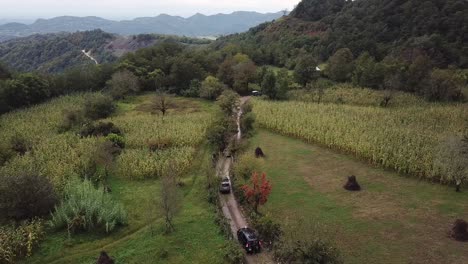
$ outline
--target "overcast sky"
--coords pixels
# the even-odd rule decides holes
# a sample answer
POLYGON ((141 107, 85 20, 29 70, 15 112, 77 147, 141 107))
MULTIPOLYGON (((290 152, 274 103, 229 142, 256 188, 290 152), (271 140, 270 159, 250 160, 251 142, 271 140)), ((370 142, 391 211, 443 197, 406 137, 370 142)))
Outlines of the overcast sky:
POLYGON ((0 20, 13 18, 18 19, 24 19, 47 18, 64 15, 81 16, 98 16, 113 19, 123 19, 147 16, 155 16, 162 13, 187 17, 196 13, 210 14, 221 13, 230 13, 234 11, 243 11, 276 12, 285 9, 291 10, 300 0, 191 0, 86 0, 0 0, 0 20))

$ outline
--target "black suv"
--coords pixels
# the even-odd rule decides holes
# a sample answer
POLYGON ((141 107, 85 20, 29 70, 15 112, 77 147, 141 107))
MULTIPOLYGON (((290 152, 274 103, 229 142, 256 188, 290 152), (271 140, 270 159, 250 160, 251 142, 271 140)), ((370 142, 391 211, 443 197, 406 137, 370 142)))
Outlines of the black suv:
POLYGON ((220 190, 221 193, 225 194, 229 194, 231 191, 231 186, 230 179, 226 177, 225 179, 224 177, 221 183, 220 190))
POLYGON ((250 228, 246 227, 238 230, 237 235, 239 241, 244 248, 247 252, 248 253, 257 253, 261 251, 261 244, 254 230, 250 228))

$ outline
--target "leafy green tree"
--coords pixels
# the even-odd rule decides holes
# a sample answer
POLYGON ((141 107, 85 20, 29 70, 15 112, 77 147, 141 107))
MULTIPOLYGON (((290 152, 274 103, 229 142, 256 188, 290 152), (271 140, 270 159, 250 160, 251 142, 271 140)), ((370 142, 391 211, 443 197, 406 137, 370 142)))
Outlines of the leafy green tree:
POLYGON ((21 74, 15 78, 6 81, 3 88, 2 96, 9 106, 10 109, 13 109, 25 106, 29 106, 43 101, 51 97, 51 93, 50 84, 49 80, 42 76, 31 73, 24 73, 26 74, 21 74))
POLYGON ((351 78, 354 65, 353 64, 353 55, 350 49, 346 48, 342 48, 337 51, 329 60, 327 65, 326 72, 330 78, 335 81, 344 82, 350 80, 351 78))
POLYGON ((124 98, 127 95, 131 93, 137 93, 140 89, 140 85, 137 77, 130 71, 124 70, 125 71, 120 71, 113 74, 111 79, 107 83, 107 87, 112 97, 116 99, 124 98))
POLYGON ((276 94, 274 99, 286 99, 287 97, 287 93, 289 89, 289 86, 291 82, 291 78, 287 69, 281 69, 277 74, 276 79, 276 83, 275 87, 276 91, 276 94))
POLYGON ((212 100, 216 99, 223 91, 225 89, 225 85, 219 81, 216 77, 212 76, 208 76, 201 84, 200 95, 200 97, 207 99, 212 100))
POLYGON ((441 70, 437 69, 432 72, 430 76, 429 83, 423 91, 424 96, 429 100, 434 101, 455 101, 463 99, 463 94, 461 88, 462 87, 460 79, 452 73, 446 70, 441 70))
POLYGON ((235 91, 241 94, 247 94, 249 90, 248 86, 251 82, 255 81, 257 72, 255 64, 249 59, 246 61, 244 61, 238 64, 233 68, 234 74, 234 83, 233 87, 235 91))
POLYGON ((158 90, 165 86, 165 73, 160 69, 155 69, 155 70, 149 73, 148 76, 154 83, 154 85, 157 91, 158 90))
POLYGON ((116 108, 115 104, 110 96, 108 96, 101 94, 97 94, 92 96, 85 102, 84 109, 84 116, 92 120, 98 120, 96 119, 106 118, 112 114, 115 110, 116 108))
POLYGON ((381 64, 377 63, 373 57, 369 55, 370 54, 366 52, 359 56, 355 63, 355 68, 353 73, 353 77, 352 79, 354 84, 364 87, 379 88, 383 84, 384 76, 384 69, 381 64))
POLYGON ((237 110, 238 105, 239 107, 240 99, 240 95, 235 92, 229 89, 227 89, 223 91, 223 93, 217 98, 217 102, 223 112, 226 116, 232 116, 237 110))
POLYGON ((319 73, 316 68, 317 68, 318 64, 317 60, 311 55, 306 55, 298 59, 297 63, 294 69, 294 76, 296 80, 299 84, 306 85, 307 83, 316 79, 319 77, 319 73))
POLYGON ((276 84, 276 77, 275 73, 271 70, 268 70, 264 76, 261 85, 262 93, 269 97, 271 99, 276 99, 277 95, 276 84))
POLYGON ((200 96, 201 84, 200 80, 196 79, 195 79, 191 81, 191 82, 188 90, 186 90, 182 91, 182 95, 188 97, 198 97, 200 96))

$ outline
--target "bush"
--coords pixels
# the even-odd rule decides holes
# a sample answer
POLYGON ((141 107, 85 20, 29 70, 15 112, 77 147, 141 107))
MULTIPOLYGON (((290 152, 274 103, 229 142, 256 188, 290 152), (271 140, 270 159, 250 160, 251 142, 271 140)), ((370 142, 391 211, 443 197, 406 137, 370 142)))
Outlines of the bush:
POLYGON ((11 219, 19 220, 30 219, 34 217, 44 216, 50 213, 54 207, 57 201, 53 186, 46 177, 35 175, 22 174, 24 175, 12 176, 6 176, 0 177, 0 216, 11 219))
POLYGON ((80 133, 81 137, 98 136, 107 136, 110 134, 122 135, 122 131, 111 122, 100 122, 96 124, 88 124, 81 129, 80 133))
POLYGON ((155 139, 149 140, 147 144, 149 149, 154 152, 160 150, 164 150, 169 148, 173 146, 174 145, 171 139, 169 138, 158 138, 160 139, 155 139))
POLYGON ((58 207, 52 215, 52 219, 49 223, 52 228, 59 229, 67 228, 69 234, 76 233, 82 231, 102 230, 108 233, 114 230, 117 226, 126 224, 127 218, 126 214, 122 206, 114 201, 110 195, 105 192, 103 188, 96 189, 90 181, 81 181, 76 179, 69 182, 65 188, 65 199, 62 204, 58 207))
POLYGON ((96 94, 87 100, 84 106, 84 111, 85 117, 86 117, 92 120, 95 120, 109 117, 116 109, 116 107, 113 101, 112 97, 103 95, 101 94, 96 94))
POLYGON ((251 112, 248 113, 244 114, 243 114, 240 121, 241 129, 243 136, 247 136, 251 135, 254 129, 255 118, 255 114, 251 112))
POLYGON ((111 133, 107 135, 106 140, 107 140, 113 143, 114 146, 119 148, 121 149, 125 148, 125 138, 120 135, 112 133, 111 133))
POLYGON ((224 259, 226 263, 237 264, 244 263, 244 255, 241 249, 238 244, 235 240, 229 240, 224 247, 222 251, 224 252, 224 259))
MULTIPOLYGON (((264 246, 271 248, 275 242, 279 240, 282 234, 282 232, 281 225, 273 220, 270 216, 262 216, 258 217, 254 217, 252 223, 255 229, 259 234, 262 241, 264 241, 264 246)), ((256 216, 255 214, 252 215, 256 216)))
POLYGON ((62 122, 63 123, 59 125, 59 131, 63 132, 71 130, 73 128, 81 126, 84 122, 84 118, 83 113, 81 110, 67 110, 65 111, 64 112, 64 118, 62 122))
POLYGON ((34 220, 30 221, 26 221, 17 227, 13 226, 0 226, 0 263, 15 263, 19 258, 32 256, 31 255, 34 249, 38 246, 40 242, 44 237, 44 228, 43 224, 41 220, 34 220))
POLYGON ((32 148, 31 143, 23 136, 19 134, 15 134, 10 140, 11 148, 13 151, 21 155, 23 155, 32 148))
POLYGON ((254 155, 249 154, 245 154, 241 156, 240 156, 238 160, 234 165, 234 176, 246 180, 250 179, 251 175, 255 172, 257 172, 261 171, 262 164, 261 160, 255 158, 254 155))
POLYGON ((276 260, 281 263, 296 263, 327 264, 339 264, 343 263, 343 262, 337 249, 329 245, 329 244, 318 238, 313 239, 297 241, 299 240, 282 241, 275 246, 274 255, 276 260))

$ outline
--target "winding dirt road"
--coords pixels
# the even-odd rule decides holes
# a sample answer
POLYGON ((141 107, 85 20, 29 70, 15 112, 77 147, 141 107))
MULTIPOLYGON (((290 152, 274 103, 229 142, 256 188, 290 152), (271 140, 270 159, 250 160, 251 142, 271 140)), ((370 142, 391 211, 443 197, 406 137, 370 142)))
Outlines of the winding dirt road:
MULTIPOLYGON (((222 195, 221 193, 219 196, 222 208, 223 213, 226 218, 229 221, 232 233, 235 239, 237 239, 237 229, 248 226, 248 222, 243 213, 232 191, 230 194, 222 195)), ((221 156, 217 164, 217 171, 218 177, 230 177, 230 169, 233 163, 232 157, 227 157, 221 156)), ((267 252, 263 251, 264 252, 258 254, 252 255, 246 255, 246 262, 249 264, 264 264, 274 263, 271 257, 267 252)), ((240 126, 240 118, 242 115, 242 111, 239 106, 237 113, 237 120, 238 132, 235 136, 235 140, 240 140, 242 136, 240 126)), ((250 97, 241 97, 241 106, 250 99, 250 97)))
POLYGON ((94 61, 97 66, 99 64, 97 60, 93 57, 91 55, 91 51, 90 49, 87 53, 86 50, 82 50, 82 53, 93 61, 94 61))

